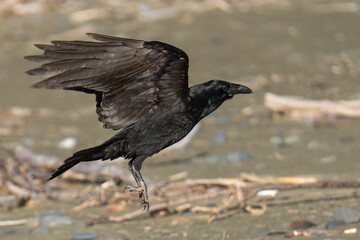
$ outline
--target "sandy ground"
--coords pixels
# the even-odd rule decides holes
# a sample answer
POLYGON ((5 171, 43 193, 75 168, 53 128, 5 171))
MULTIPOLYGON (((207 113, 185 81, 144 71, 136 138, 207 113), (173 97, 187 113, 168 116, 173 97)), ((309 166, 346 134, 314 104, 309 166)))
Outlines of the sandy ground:
MULTIPOLYGON (((25 5, 25 10, 9 6, 6 0, 0 7, 0 94, 0 128, 9 130, 2 132, 1 141, 8 143, 21 143, 38 152, 66 157, 76 150, 101 143, 112 135, 112 131, 102 129, 97 120, 93 96, 63 91, 34 90, 27 87, 39 79, 26 76, 23 72, 37 65, 23 60, 23 56, 39 53, 31 44, 44 43, 56 39, 62 40, 85 39, 84 32, 94 32, 170 43, 186 51, 190 58, 190 85, 213 79, 221 79, 238 82, 253 88, 254 94, 250 96, 239 96, 223 105, 216 113, 204 120, 196 136, 184 150, 168 152, 147 160, 143 166, 143 175, 157 181, 164 179, 173 174, 186 171, 190 178, 238 177, 241 172, 254 173, 259 176, 299 176, 314 177, 320 180, 359 180, 360 160, 360 121, 355 119, 341 119, 329 122, 297 121, 282 117, 276 117, 262 104, 265 92, 303 97, 311 99, 349 100, 360 99, 360 59, 359 2, 335 3, 331 1, 251 1, 233 6, 220 1, 216 4, 196 4, 189 1, 183 4, 177 2, 170 6, 166 1, 136 2, 126 4, 119 0, 116 5, 110 1, 91 1, 75 4, 71 1, 55 2, 47 5, 39 1, 38 5, 25 5), (14 107, 42 112, 27 118, 16 119, 7 117, 5 113, 13 111, 14 107), (57 144, 68 136, 77 140, 77 145, 71 149, 60 149, 57 144), (248 156, 246 160, 232 161, 219 161, 230 153, 238 153, 248 156), (216 156, 211 158, 195 158, 199 156, 216 156)), ((41 204, 9 211, 0 210, 0 220, 34 217, 49 210, 55 210, 72 217, 74 224, 50 229, 48 233, 33 233, 31 226, 0 227, 0 239, 65 239, 69 239, 74 232, 93 232, 99 235, 99 239, 179 239, 183 236, 187 239, 282 239, 282 236, 268 236, 268 232, 289 231, 289 225, 292 221, 305 219, 314 222, 321 228, 332 219, 332 213, 336 207, 345 206, 359 211, 359 191, 331 190, 302 190, 281 193, 285 200, 271 201, 265 214, 257 216, 242 212, 226 219, 209 224, 205 220, 185 219, 178 215, 161 218, 146 217, 123 223, 103 223, 88 228, 83 225, 89 220, 83 214, 90 212, 108 214, 104 208, 97 207, 78 212, 70 210, 80 202, 46 201, 41 204)), ((359 239, 358 235, 340 235, 337 239, 359 239)), ((359 223, 347 224, 344 228, 359 227, 359 223)), ((252 202, 259 203, 261 199, 255 198, 252 202)))

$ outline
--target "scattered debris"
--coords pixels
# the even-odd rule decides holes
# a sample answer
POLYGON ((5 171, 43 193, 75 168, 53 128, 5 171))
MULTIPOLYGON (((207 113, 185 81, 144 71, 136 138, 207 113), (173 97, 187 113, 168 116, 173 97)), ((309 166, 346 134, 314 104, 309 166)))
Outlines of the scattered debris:
POLYGON ((351 229, 337 230, 326 230, 328 229, 322 230, 318 229, 304 230, 295 230, 293 231, 293 235, 297 237, 300 236, 308 237, 311 236, 329 236, 341 234, 353 234, 357 233, 357 229, 355 228, 349 228, 351 229))
MULTIPOLYGON (((247 201, 257 195, 270 195, 275 200, 279 191, 314 188, 360 188, 360 182, 319 182, 314 178, 300 177, 260 178, 253 174, 243 174, 238 178, 198 179, 187 179, 187 171, 171 176, 170 181, 165 181, 158 183, 149 182, 149 193, 153 199, 159 203, 152 205, 147 213, 153 217, 158 217, 187 212, 195 215, 182 215, 182 218, 193 218, 206 219, 211 222, 229 217, 240 212, 245 212, 256 215, 264 214, 267 208, 266 204, 247 204, 247 201), (208 205, 199 205, 194 203, 206 199, 211 199, 219 203, 208 205)), ((14 207, 23 206, 37 199, 45 199, 50 196, 54 198, 81 199, 82 203, 73 209, 76 211, 95 206, 105 206, 109 211, 116 212, 122 211, 130 204, 137 203, 138 197, 134 194, 123 191, 123 187, 117 179, 128 182, 127 171, 113 164, 115 171, 104 171, 107 165, 93 164, 88 163, 85 169, 74 169, 73 173, 63 177, 62 183, 69 181, 92 181, 91 175, 99 176, 103 176, 102 184, 89 185, 83 190, 70 189, 54 182, 47 182, 48 172, 59 165, 59 158, 37 154, 21 146, 12 149, 0 144, 2 149, 8 152, 11 157, 5 161, 0 161, 0 170, 1 192, 6 194, 0 197, 1 203, 10 205, 14 207)), ((51 227, 72 224, 72 219, 58 212, 52 211, 41 214, 37 221, 24 220, 0 222, 3 225, 29 224, 36 227, 40 224, 44 227, 51 227)), ((142 209, 116 216, 88 215, 92 220, 89 224, 95 224, 102 221, 120 222, 140 217, 145 214, 142 209)), ((360 217, 359 213, 353 210, 339 207, 334 213, 335 219, 350 222, 358 221, 360 217)), ((293 223, 291 228, 299 228, 299 223, 293 223)), ((310 226, 310 223, 303 223, 302 226, 310 226)))

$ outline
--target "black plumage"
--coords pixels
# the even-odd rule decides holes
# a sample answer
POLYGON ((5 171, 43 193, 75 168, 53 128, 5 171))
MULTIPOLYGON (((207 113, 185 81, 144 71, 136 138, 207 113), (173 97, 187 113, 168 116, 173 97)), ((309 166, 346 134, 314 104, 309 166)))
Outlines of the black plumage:
POLYGON ((37 88, 75 90, 96 95, 96 111, 105 128, 120 130, 117 134, 102 144, 98 146, 76 152, 49 178, 53 179, 80 162, 111 159, 122 157, 129 159, 129 168, 137 183, 136 187, 130 186, 126 187, 131 191, 137 191, 144 209, 149 207, 146 185, 140 173, 142 162, 147 158, 185 137, 198 122, 217 108, 226 100, 232 98, 235 94, 252 92, 248 87, 219 80, 213 80, 188 88, 188 57, 185 52, 175 47, 161 42, 136 40, 89 33, 88 36, 99 41, 51 41, 52 45, 35 44, 35 46, 44 51, 43 55, 27 56, 27 60, 44 63, 41 67, 27 71, 31 75, 42 75, 55 74, 52 76, 31 86, 37 88))

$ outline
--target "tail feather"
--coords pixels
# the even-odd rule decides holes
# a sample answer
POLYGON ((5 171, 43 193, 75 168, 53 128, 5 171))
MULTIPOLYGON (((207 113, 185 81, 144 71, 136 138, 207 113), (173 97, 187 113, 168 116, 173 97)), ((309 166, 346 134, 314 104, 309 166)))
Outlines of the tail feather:
POLYGON ((53 179, 62 174, 79 163, 82 162, 88 161, 92 161, 106 158, 104 154, 106 153, 103 151, 106 146, 107 145, 101 145, 91 148, 82 150, 73 154, 74 155, 70 157, 65 160, 64 161, 63 165, 60 166, 52 175, 48 180, 48 181, 53 179))
POLYGON ((73 156, 65 160, 66 162, 57 169, 48 180, 48 181, 53 179, 62 174, 66 171, 68 170, 82 161, 82 159, 80 158, 76 158, 73 156))

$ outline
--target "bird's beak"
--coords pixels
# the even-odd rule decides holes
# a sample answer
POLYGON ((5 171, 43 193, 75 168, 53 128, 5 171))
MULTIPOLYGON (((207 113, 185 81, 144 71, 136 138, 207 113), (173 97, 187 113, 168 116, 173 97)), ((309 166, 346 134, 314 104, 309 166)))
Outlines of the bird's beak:
POLYGON ((229 87, 228 93, 232 95, 237 94, 251 94, 252 92, 253 91, 249 88, 243 85, 237 84, 231 84, 230 89, 229 87))

